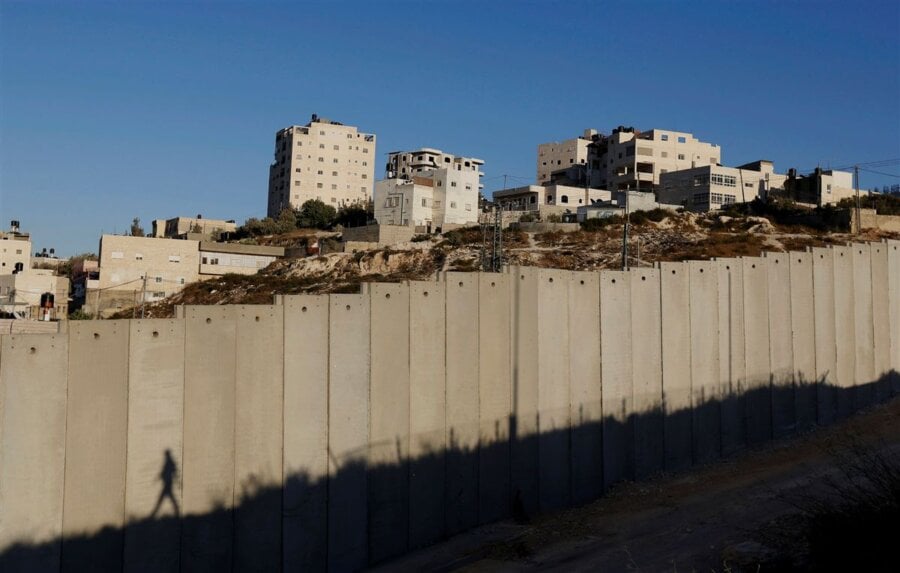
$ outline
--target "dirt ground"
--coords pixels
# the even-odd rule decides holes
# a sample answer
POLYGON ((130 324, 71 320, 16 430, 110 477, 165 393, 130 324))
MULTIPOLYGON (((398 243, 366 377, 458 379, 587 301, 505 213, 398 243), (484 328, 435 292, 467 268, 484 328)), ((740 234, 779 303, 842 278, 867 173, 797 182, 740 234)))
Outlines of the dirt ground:
POLYGON ((486 572, 529 571, 575 571, 718 572, 790 570, 797 536, 798 500, 817 495, 822 483, 838 474, 833 455, 837 452, 861 445, 892 456, 900 452, 900 397, 867 411, 838 424, 788 439, 680 474, 662 475, 646 482, 626 484, 590 505, 538 517, 525 525, 506 522, 483 527, 385 565, 383 571, 421 570, 486 572), (759 568, 759 561, 769 564, 759 568))

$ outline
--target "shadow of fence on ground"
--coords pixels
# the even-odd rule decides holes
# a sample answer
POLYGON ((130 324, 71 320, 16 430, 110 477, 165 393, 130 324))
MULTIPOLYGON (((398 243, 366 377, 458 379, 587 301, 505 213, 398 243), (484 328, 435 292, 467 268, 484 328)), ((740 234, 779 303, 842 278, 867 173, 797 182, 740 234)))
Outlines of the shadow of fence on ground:
MULTIPOLYGON (((446 445, 411 459, 403 457, 403 437, 398 437, 396 447, 402 463, 386 464, 367 463, 368 451, 337 463, 338 470, 325 479, 300 472, 286 476, 283 484, 235 483, 235 499, 203 514, 130 519, 124 527, 42 541, 22 539, 0 550, 1 571, 191 571, 354 570, 377 564, 477 526, 510 517, 522 520, 540 512, 582 504, 597 498, 617 482, 644 478, 663 471, 675 471, 718 459, 759 444, 837 421, 856 411, 900 394, 900 377, 893 371, 871 383, 846 389, 822 382, 771 384, 745 391, 738 389, 685 410, 666 413, 664 407, 640 413, 588 421, 580 409, 568 427, 523 435, 521 427, 542 427, 537 412, 530 421, 512 417, 494 422, 475 447, 460 446, 458 428, 447 429, 446 445)), ((178 468, 162 468, 171 476, 178 468)))

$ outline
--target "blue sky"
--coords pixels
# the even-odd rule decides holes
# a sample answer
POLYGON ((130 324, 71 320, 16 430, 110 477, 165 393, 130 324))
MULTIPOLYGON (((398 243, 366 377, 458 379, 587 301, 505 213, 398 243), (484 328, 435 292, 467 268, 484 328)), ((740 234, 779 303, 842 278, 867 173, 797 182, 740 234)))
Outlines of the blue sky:
MULTIPOLYGON (((0 2, 0 7, 0 226, 15 218, 33 235, 36 248, 54 247, 63 255, 96 250, 100 232, 123 232, 137 215, 149 231, 151 219, 201 213, 208 218, 245 218, 265 215, 268 169, 277 128, 308 121, 312 112, 378 134, 378 153, 424 145, 484 159, 487 194, 502 186, 502 173, 519 185, 532 181, 537 144, 572 137, 591 127, 607 132, 618 125, 688 131, 723 148, 723 163, 734 165, 760 158, 775 160, 776 169, 835 166, 900 157, 900 2, 470 2, 462 1, 286 3, 184 2, 0 2)), ((862 187, 900 182, 899 178, 862 173, 862 187)))

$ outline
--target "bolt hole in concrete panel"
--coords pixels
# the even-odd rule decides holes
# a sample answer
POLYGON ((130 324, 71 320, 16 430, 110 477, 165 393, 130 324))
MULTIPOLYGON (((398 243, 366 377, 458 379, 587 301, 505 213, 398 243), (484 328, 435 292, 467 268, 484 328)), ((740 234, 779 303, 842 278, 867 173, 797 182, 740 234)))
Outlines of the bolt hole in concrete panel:
POLYGON ((157 331, 153 331, 152 334, 153 337, 156 338, 159 336, 159 332, 157 331))
POLYGON ((301 309, 301 311, 305 313, 308 310, 306 306, 303 306, 301 309))
POLYGON ((29 353, 33 354, 36 353, 36 348, 34 347, 30 347, 29 352, 29 353))
POLYGON ((585 281, 584 280, 580 280, 580 284, 583 285, 585 284, 585 281))
POLYGON ((423 294, 424 298, 425 297, 429 296, 429 292, 428 291, 424 291, 423 294))
POLYGON ((94 334, 93 332, 93 337, 94 339, 98 339, 100 338, 100 334, 95 332, 94 334))
POLYGON ((209 324, 212 322, 211 318, 206 318, 206 323, 209 324))
POLYGON ((553 278, 551 277, 547 280, 551 283, 553 282, 553 278))
MULTIPOLYGON (((614 284, 616 283, 616 279, 611 279, 611 283, 614 284)), ((552 282, 552 279, 551 280, 552 282)))
POLYGON ((753 264, 752 263, 751 268, 755 269, 757 267, 755 266, 757 265, 753 264))
POLYGON ((385 296, 386 299, 390 299, 390 293, 386 293, 385 296))
POLYGON ((703 267, 702 269, 701 267, 699 270, 700 273, 703 273, 704 271, 703 267))
POLYGON ((491 282, 490 285, 491 287, 495 287, 496 285, 496 283, 495 282, 491 282))
POLYGON ((674 276, 676 274, 676 270, 673 269, 671 272, 674 276))
POLYGON ((346 305, 345 309, 349 311, 350 309, 351 311, 351 305, 346 305))
POLYGON ((641 279, 642 281, 646 281, 646 276, 642 276, 641 279))
POLYGON ((259 316, 255 316, 255 322, 259 322, 260 321, 260 317, 259 316))
POLYGON ((458 285, 459 287, 463 287, 464 285, 464 283, 463 282, 459 282, 458 285))
MULTIPOLYGON (((525 278, 524 274, 523 276, 522 274, 520 277, 521 280, 524 280, 525 278)), ((895 248, 896 250, 896 247, 895 248)))
POLYGON ((726 265, 726 270, 730 270, 730 265, 726 265))

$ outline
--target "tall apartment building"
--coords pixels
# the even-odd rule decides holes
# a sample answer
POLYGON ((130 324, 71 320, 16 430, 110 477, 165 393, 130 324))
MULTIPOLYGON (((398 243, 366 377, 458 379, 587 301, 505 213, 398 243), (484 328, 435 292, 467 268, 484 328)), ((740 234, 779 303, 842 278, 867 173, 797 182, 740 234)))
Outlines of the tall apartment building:
POLYGON ((439 228, 446 230, 453 226, 460 226, 477 222, 479 192, 483 185, 479 182, 484 173, 479 168, 485 163, 480 159, 452 155, 433 148, 423 148, 413 151, 389 153, 385 179, 376 182, 374 196, 375 219, 382 225, 396 225, 424 227, 427 232, 439 228))
POLYGON ((589 145, 599 133, 593 129, 586 129, 581 137, 557 142, 551 142, 538 145, 537 176, 536 182, 541 185, 549 183, 554 172, 571 169, 575 166, 583 166, 587 164, 589 145))
POLYGON ((359 203, 365 203, 371 198, 373 185, 376 140, 375 135, 362 133, 356 128, 313 115, 311 121, 304 126, 290 126, 276 132, 274 160, 269 169, 268 216, 277 217, 284 208, 298 209, 308 200, 318 199, 336 208, 359 203))
POLYGON ((707 165, 718 165, 722 159, 720 146, 700 141, 688 133, 655 129, 643 132, 630 127, 619 126, 609 135, 600 134, 593 130, 586 130, 582 137, 558 143, 543 144, 538 147, 537 169, 539 182, 553 181, 564 184, 582 184, 586 179, 591 187, 614 191, 639 189, 645 191, 654 191, 659 187, 660 174, 707 165))

